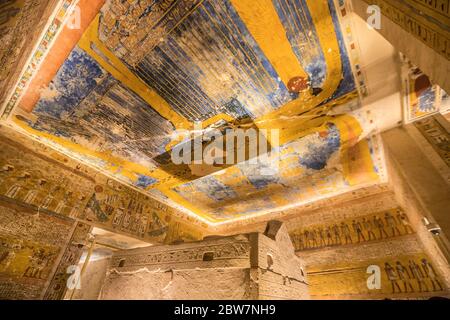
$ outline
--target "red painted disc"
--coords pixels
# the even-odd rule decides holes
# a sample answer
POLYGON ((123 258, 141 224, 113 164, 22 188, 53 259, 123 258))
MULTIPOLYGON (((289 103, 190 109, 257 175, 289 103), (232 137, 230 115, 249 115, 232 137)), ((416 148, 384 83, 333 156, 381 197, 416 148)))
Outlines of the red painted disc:
POLYGON ((297 93, 307 90, 309 88, 309 84, 307 79, 303 77, 298 76, 291 79, 288 83, 288 89, 290 92, 297 93))

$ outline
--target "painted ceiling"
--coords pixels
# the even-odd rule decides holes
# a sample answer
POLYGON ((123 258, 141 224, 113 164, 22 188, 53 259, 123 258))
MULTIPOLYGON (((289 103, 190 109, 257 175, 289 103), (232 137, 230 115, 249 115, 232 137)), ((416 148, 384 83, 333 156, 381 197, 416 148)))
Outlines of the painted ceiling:
POLYGON ((151 196, 213 224, 251 217, 329 197, 382 181, 384 176, 382 149, 378 137, 370 135, 370 117, 357 109, 359 102, 360 71, 350 52, 356 45, 348 42, 352 31, 343 22, 347 9, 340 1, 326 0, 105 0, 64 0, 62 4, 4 111, 2 117, 17 129, 151 196), (170 151, 184 141, 176 134, 181 130, 193 130, 196 123, 204 130, 211 128, 247 128, 279 130, 280 147, 257 167, 247 159, 235 165, 202 168, 186 165, 175 165, 170 159, 170 151), (261 173, 265 166, 272 167, 275 162, 278 170, 269 175, 261 173), (76 4, 78 14, 68 19, 68 13, 76 4), (348 112, 336 113, 334 107, 343 105, 348 112), (74 27, 66 22, 74 19, 79 24, 74 27))

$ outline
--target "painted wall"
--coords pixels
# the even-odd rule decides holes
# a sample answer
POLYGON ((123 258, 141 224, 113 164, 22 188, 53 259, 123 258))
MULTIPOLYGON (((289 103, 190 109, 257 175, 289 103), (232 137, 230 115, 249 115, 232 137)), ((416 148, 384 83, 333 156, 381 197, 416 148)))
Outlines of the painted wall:
POLYGON ((32 52, 34 44, 38 40, 45 28, 46 20, 49 18, 56 6, 58 1, 54 0, 9 0, 1 2, 0 9, 0 40, 2 44, 0 51, 0 88, 2 88, 0 95, 0 106, 8 101, 8 95, 11 90, 15 90, 16 83, 21 76, 21 71, 26 64, 29 56, 32 52))
POLYGON ((144 195, 98 173, 91 169, 22 136, 4 127, 1 129, 0 176, 0 195, 14 201, 27 204, 37 210, 41 210, 74 219, 112 231, 150 242, 167 243, 177 240, 195 240, 202 236, 202 226, 197 220, 188 221, 186 216, 144 195))
POLYGON ((378 195, 316 210, 298 217, 288 222, 291 237, 296 247, 298 255, 305 260, 311 288, 311 294, 314 299, 424 299, 435 296, 449 296, 447 277, 448 267, 442 264, 442 258, 432 250, 423 235, 420 214, 409 207, 404 209, 399 207, 397 198, 393 192, 386 192, 378 195), (375 285, 379 278, 379 286, 375 285))
POLYGON ((9 300, 40 299, 44 293, 58 263, 67 243, 70 238, 74 224, 74 220, 43 214, 39 215, 36 211, 28 207, 18 205, 2 196, 0 200, 0 299, 9 300))

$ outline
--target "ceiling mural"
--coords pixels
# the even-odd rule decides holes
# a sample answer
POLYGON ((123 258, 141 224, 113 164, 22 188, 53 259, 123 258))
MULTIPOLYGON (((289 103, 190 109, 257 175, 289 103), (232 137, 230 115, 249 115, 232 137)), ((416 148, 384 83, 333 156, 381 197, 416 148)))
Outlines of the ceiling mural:
POLYGON ((268 175, 258 166, 252 165, 249 161, 240 163, 235 166, 178 186, 173 189, 181 198, 177 202, 184 203, 186 207, 194 206, 204 212, 209 212, 216 220, 225 220, 255 214, 262 214, 285 209, 321 199, 326 196, 332 196, 380 180, 383 175, 383 162, 379 156, 381 152, 380 142, 376 137, 359 140, 362 132, 354 129, 359 125, 353 116, 342 116, 332 120, 303 138, 281 145, 279 152, 266 162, 273 166, 274 162, 279 168, 272 174, 268 175))
POLYGON ((144 1, 96 0, 78 0, 80 28, 62 27, 39 67, 10 114, 11 100, 3 116, 16 128, 66 154, 179 209, 199 217, 209 223, 220 223, 274 211, 332 196, 383 181, 384 177, 382 150, 379 139, 370 135, 370 116, 362 112, 334 113, 333 107, 347 104, 358 105, 358 87, 361 81, 355 79, 346 41, 348 31, 341 28, 341 20, 346 11, 332 0, 221 0, 148 0, 144 1), (214 165, 204 170, 193 165, 175 165, 171 159, 171 151, 191 138, 177 134, 181 130, 194 131, 196 123, 202 130, 234 128, 278 130, 279 148, 256 166, 248 159, 233 165, 214 165), (275 162, 277 169, 272 175, 261 174, 265 166, 272 167, 275 162))

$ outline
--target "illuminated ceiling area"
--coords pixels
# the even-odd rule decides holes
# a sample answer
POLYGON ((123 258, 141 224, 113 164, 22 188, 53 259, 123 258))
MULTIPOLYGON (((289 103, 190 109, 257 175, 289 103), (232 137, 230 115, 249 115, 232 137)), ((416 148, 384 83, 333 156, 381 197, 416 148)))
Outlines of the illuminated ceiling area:
POLYGON ((2 117, 18 130, 159 200, 211 224, 225 223, 294 207, 387 181, 381 142, 372 132, 372 119, 361 107, 362 79, 347 9, 337 1, 297 0, 148 0, 144 1, 98 0, 65 0, 62 5, 30 64, 40 65, 35 71, 27 71, 13 94, 2 117), (171 158, 172 151, 191 138, 177 134, 183 130, 193 131, 196 124, 204 131, 239 128, 279 132, 279 148, 266 136, 270 145, 269 156, 255 164, 249 158, 232 165, 204 165, 175 164, 171 158), (67 19, 68 13, 76 4, 80 15, 67 19))

